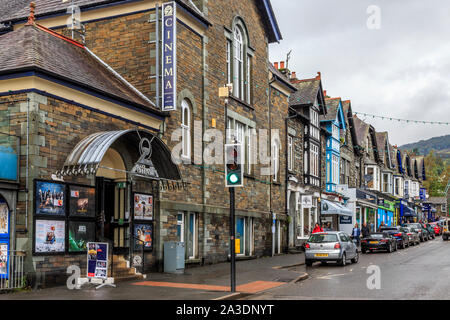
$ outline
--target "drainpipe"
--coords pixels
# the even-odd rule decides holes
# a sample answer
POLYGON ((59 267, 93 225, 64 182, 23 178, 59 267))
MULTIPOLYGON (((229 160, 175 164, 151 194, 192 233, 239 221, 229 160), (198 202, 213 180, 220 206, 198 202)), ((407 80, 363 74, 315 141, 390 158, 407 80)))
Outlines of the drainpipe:
POLYGON ((30 100, 28 97, 27 102, 27 139, 26 160, 26 196, 25 217, 25 229, 27 232, 28 228, 28 213, 29 183, 29 114, 30 104, 30 100))
MULTIPOLYGON (((202 211, 203 221, 203 247, 202 260, 202 264, 204 264, 205 258, 207 254, 206 246, 207 242, 207 236, 206 238, 207 229, 207 225, 206 221, 207 217, 206 208, 206 172, 204 159, 203 154, 205 146, 205 142, 203 140, 203 134, 206 130, 207 123, 206 123, 205 119, 207 115, 206 112, 205 81, 206 77, 206 46, 204 37, 202 37, 202 42, 203 52, 202 56, 203 70, 203 84, 202 93, 203 97, 202 110, 202 196, 203 204, 202 208, 203 212, 202 211)), ((227 119, 225 119, 225 123, 227 123, 227 119)))
MULTIPOLYGON (((270 165, 272 165, 272 135, 271 128, 272 130, 271 121, 271 112, 272 108, 271 95, 271 84, 275 82, 276 80, 275 74, 273 80, 269 82, 269 92, 268 99, 269 115, 268 113, 269 121, 269 141, 270 141, 269 145, 271 157, 271 161, 270 165)), ((269 199, 269 208, 270 220, 273 225, 273 221, 272 200, 272 184, 273 182, 271 177, 269 177, 270 182, 269 189, 269 194, 270 192, 269 199)), ((274 256, 275 248, 275 235, 273 231, 272 233, 272 228, 271 226, 272 240, 272 249, 271 254, 272 258, 274 256)))

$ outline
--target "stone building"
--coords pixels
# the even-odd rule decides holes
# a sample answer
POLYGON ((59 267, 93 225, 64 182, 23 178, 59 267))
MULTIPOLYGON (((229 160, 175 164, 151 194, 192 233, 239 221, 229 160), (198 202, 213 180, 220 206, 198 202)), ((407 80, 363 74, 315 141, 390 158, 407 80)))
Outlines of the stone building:
MULTIPOLYGON (((279 42, 282 37, 269 0, 228 1, 226 7, 220 0, 200 1, 176 0, 161 8, 155 1, 75 1, 75 16, 82 28, 72 31, 66 24, 70 15, 66 13, 67 4, 36 1, 35 18, 30 14, 29 2, 16 0, 7 4, 2 0, 0 20, 3 24, 0 42, 11 50, 0 59, 0 111, 9 116, 7 137, 20 137, 20 147, 14 149, 20 165, 16 179, 0 184, 2 197, 8 201, 10 249, 26 252, 26 271, 41 282, 64 281, 67 266, 74 264, 86 266, 85 241, 109 241, 111 248, 115 276, 134 276, 133 265, 141 266, 144 259, 146 271, 163 271, 163 244, 168 241, 184 242, 186 249, 186 264, 202 264, 226 261, 229 257, 229 195, 224 183, 223 162, 208 162, 203 155, 219 155, 224 145, 214 148, 214 139, 243 144, 244 187, 236 190, 236 216, 237 254, 239 258, 250 258, 279 253, 288 247, 287 153, 290 133, 286 126, 290 97, 295 88, 270 65, 268 59, 269 44, 279 42), (226 99, 219 97, 219 88, 233 84, 231 95, 226 99), (56 228, 59 247, 55 248, 42 234, 52 235, 56 228), (258 132, 266 129, 270 138, 265 145, 258 132), (254 145, 262 148, 254 160, 254 145), (138 253, 145 242, 145 258, 138 253), (91 207, 85 207, 84 197, 90 201, 91 207)), ((316 165, 318 182, 315 195, 320 197, 320 168, 316 165)), ((303 133, 298 126, 296 133, 302 138, 303 133)))

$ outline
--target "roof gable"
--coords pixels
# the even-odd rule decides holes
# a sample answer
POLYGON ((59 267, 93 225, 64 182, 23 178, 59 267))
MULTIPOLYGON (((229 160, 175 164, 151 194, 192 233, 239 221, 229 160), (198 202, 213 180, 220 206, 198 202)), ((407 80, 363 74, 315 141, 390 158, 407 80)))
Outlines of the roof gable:
POLYGON ((313 105, 318 101, 318 106, 322 115, 327 114, 327 111, 325 99, 323 91, 320 75, 313 79, 295 80, 291 81, 292 85, 298 90, 290 96, 289 104, 292 107, 309 105, 313 105))
POLYGON ((327 108, 327 114, 323 116, 322 117, 321 121, 333 121, 337 123, 338 123, 339 128, 343 130, 346 130, 346 123, 344 115, 342 106, 342 102, 340 98, 330 98, 325 100, 327 108))
POLYGON ((268 28, 269 36, 269 42, 273 43, 274 42, 278 42, 282 40, 282 37, 277 20, 274 13, 270 0, 257 0, 258 7, 259 7, 263 15, 265 21, 268 28))

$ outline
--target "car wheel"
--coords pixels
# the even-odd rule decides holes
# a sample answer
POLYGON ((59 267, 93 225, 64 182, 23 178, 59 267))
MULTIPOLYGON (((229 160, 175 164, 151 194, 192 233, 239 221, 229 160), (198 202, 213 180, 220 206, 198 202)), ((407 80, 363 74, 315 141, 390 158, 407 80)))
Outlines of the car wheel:
POLYGON ((387 252, 390 253, 392 252, 392 247, 391 243, 388 247, 387 252))
POLYGON ((312 264, 312 261, 308 260, 305 260, 306 267, 307 265, 308 267, 312 266, 313 262, 312 264))
POLYGON ((347 262, 346 259, 346 255, 344 251, 341 261, 340 262, 341 267, 342 266, 346 266, 347 262))
POLYGON ((357 250, 355 257, 351 260, 353 264, 354 262, 355 264, 358 263, 359 259, 359 254, 357 250))
POLYGON ((367 250, 366 252, 366 249, 362 249, 361 252, 364 254, 366 254, 367 250))
POLYGON ((398 246, 396 241, 394 248, 394 251, 397 251, 398 250, 398 246))
POLYGON ((406 249, 406 244, 404 240, 402 243, 402 244, 401 248, 404 249, 406 249))

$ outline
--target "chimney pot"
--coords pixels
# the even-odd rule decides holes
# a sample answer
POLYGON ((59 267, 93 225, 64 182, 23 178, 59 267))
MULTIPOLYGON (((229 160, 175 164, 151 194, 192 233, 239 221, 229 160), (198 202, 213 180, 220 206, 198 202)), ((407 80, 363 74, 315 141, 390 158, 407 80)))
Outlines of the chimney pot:
POLYGON ((280 63, 276 62, 274 64, 275 69, 279 70, 277 69, 279 69, 279 64, 280 63))
POLYGON ((316 80, 320 80, 321 78, 321 72, 317 72, 318 75, 316 76, 316 80))
POLYGON ((297 77, 296 76, 296 72, 292 72, 291 77, 292 79, 296 79, 297 77))
POLYGON ((26 24, 27 26, 36 24, 35 23, 35 18, 34 14, 35 12, 35 8, 36 6, 34 2, 31 2, 30 5, 30 12, 27 23, 26 24))
POLYGON ((281 63, 280 69, 285 69, 285 63, 283 60, 281 63))

